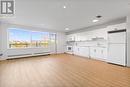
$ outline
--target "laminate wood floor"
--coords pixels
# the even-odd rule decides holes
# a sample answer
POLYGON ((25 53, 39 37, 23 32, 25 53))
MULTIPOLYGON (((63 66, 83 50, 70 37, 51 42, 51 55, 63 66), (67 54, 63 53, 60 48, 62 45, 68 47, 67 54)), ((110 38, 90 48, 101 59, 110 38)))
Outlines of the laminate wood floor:
POLYGON ((130 68, 123 67, 115 65, 104 63, 106 62, 96 61, 98 60, 89 59, 71 55, 65 54, 61 54, 59 55, 55 55, 45 56, 26 58, 18 59, 2 61, 0 63, 0 87, 130 87, 130 68))

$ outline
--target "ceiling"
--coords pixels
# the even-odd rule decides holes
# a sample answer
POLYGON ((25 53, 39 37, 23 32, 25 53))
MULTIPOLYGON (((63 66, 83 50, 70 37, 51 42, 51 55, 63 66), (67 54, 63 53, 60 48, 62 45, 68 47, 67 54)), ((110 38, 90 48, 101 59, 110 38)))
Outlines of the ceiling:
POLYGON ((6 18, 5 18, 2 20, 7 21, 16 24, 28 25, 29 26, 41 27, 41 28, 53 30, 66 32, 71 31, 79 29, 85 27, 87 27, 99 24, 106 22, 126 16, 130 10, 130 0, 15 0, 15 13, 14 17, 6 18), (97 18, 96 17, 94 17, 98 15, 102 15, 103 16, 98 23, 94 23, 91 21, 97 18), (65 29, 65 28, 69 28, 69 30, 67 31, 65 29), (66 8, 63 8, 63 6, 66 6, 66 8))

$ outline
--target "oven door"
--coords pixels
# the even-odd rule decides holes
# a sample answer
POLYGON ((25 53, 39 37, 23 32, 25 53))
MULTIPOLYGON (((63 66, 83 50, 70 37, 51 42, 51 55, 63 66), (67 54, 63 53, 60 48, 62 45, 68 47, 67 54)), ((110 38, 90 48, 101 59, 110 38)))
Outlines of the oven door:
POLYGON ((72 46, 67 46, 67 51, 72 51, 72 46))

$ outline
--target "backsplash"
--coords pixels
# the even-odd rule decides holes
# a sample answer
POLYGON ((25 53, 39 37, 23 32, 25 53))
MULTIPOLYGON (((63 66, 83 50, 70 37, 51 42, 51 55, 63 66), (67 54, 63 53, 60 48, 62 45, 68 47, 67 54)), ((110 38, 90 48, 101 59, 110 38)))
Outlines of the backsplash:
POLYGON ((85 41, 87 42, 75 42, 74 46, 100 46, 107 47, 107 41, 87 41, 89 42, 85 41))

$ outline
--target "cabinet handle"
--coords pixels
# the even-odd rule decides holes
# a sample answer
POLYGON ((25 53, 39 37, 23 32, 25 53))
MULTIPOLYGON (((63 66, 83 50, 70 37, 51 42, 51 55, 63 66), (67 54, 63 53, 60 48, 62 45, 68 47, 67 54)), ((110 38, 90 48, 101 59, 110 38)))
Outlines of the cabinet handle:
POLYGON ((101 50, 102 55, 103 54, 103 50, 101 50))
POLYGON ((96 52, 96 49, 94 49, 94 52, 96 52))

